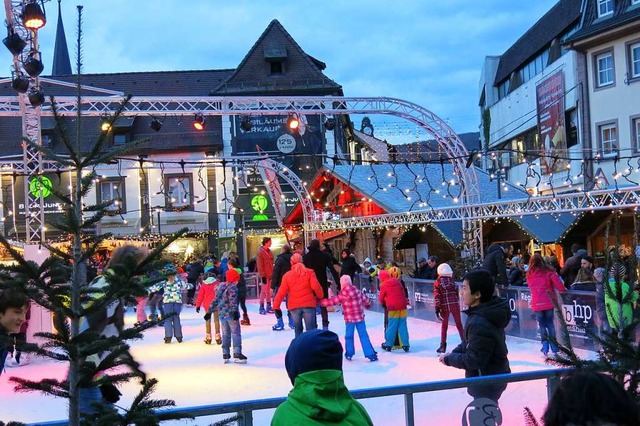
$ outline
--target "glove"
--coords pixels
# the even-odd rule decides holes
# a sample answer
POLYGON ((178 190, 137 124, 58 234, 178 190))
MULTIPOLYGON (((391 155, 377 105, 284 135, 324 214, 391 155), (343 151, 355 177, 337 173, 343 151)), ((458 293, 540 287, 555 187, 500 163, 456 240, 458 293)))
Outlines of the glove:
POLYGON ((232 319, 236 321, 237 321, 241 318, 240 317, 239 311, 234 311, 232 314, 232 319))
POLYGON ((106 402, 114 404, 120 400, 121 393, 116 386, 112 383, 104 383, 99 388, 101 392, 103 398, 106 402))
POLYGON ((278 319, 283 317, 282 310, 280 309, 276 309, 274 310, 276 318, 278 319))
POLYGON ((207 312, 203 317, 205 321, 209 321, 211 318, 211 313, 209 312, 207 312))
POLYGON ((200 307, 196 307, 196 313, 199 313, 200 311, 200 307))
POLYGON ((441 308, 437 308, 435 311, 436 317, 439 321, 443 321, 443 319, 440 309, 441 308))

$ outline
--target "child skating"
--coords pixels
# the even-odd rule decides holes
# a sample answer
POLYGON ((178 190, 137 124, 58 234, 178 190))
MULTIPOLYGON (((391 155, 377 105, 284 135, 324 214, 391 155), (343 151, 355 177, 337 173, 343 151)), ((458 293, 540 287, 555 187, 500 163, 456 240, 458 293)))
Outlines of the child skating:
POLYGON ((407 306, 408 302, 404 288, 399 280, 400 274, 400 270, 396 267, 391 267, 388 271, 389 277, 382 282, 379 297, 379 301, 385 308, 388 313, 388 324, 385 330, 385 341, 382 345, 382 350, 391 351, 394 345, 396 339, 398 336, 400 345, 405 352, 410 351, 409 337, 407 323, 407 306))
POLYGON ((442 321, 441 326, 441 340, 440 345, 436 352, 445 354, 447 345, 447 336, 449 317, 449 313, 453 316, 461 341, 464 342, 464 337, 463 328, 461 320, 459 296, 459 290, 452 278, 453 272, 450 266, 444 262, 437 267, 438 277, 434 284, 435 314, 442 321))
POLYGON ((378 360, 377 354, 374 349, 371 343, 366 329, 363 306, 369 308, 371 303, 365 294, 354 286, 349 275, 344 275, 340 278, 341 290, 339 294, 328 299, 322 299, 319 304, 324 307, 342 304, 343 310, 343 314, 346 326, 345 337, 345 358, 350 361, 355 354, 354 339, 354 329, 357 329, 363 351, 366 358, 373 362, 378 360))
POLYGON ((242 346, 239 309, 238 304, 238 291, 236 285, 240 277, 239 273, 234 269, 228 269, 226 276, 226 281, 219 283, 216 287, 215 296, 209 309, 209 312, 218 311, 222 333, 222 345, 223 359, 225 364, 230 362, 231 355, 230 353, 231 345, 233 342, 233 357, 235 363, 243 364, 247 364, 247 357, 242 354, 242 346))
MULTIPOLYGON (((202 306, 206 307, 210 306, 215 296, 215 288, 217 280, 213 276, 209 276, 201 283, 197 292, 196 305, 196 312, 199 313, 202 306)), ((207 344, 211 344, 212 340, 211 327, 211 313, 206 313, 204 317, 205 323, 205 338, 204 342, 207 344)), ((221 345, 220 329, 219 321, 216 324, 216 342, 220 341, 221 345)))

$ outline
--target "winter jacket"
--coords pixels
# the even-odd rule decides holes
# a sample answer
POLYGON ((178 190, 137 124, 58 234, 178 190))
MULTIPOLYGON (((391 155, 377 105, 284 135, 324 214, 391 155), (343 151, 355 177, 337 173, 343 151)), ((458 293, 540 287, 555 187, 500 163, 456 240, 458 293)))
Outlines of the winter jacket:
POLYGON ((272 278, 273 271, 274 265, 274 258, 273 254, 270 249, 263 246, 258 250, 257 261, 257 271, 259 274, 260 278, 266 278, 267 280, 272 278))
POLYGON ((424 265, 424 266, 418 269, 416 274, 416 278, 421 279, 426 279, 433 280, 437 279, 437 265, 433 267, 431 267, 427 264, 424 265))
POLYGON ((515 267, 514 267, 509 271, 508 275, 508 279, 509 285, 518 286, 522 286, 526 284, 525 282, 526 280, 526 275, 525 271, 519 268, 515 267))
POLYGON ((531 295, 531 307, 534 312, 538 312, 548 310, 554 308, 552 297, 555 297, 554 289, 563 292, 566 290, 564 285, 556 272, 550 269, 530 269, 527 274, 527 283, 530 289, 531 295), (551 291, 551 295, 547 294, 551 291))
POLYGON ((505 260, 504 249, 498 244, 493 243, 489 248, 487 254, 485 257, 482 268, 490 272, 495 279, 497 285, 508 286, 508 279, 505 260))
POLYGON ((560 272, 560 276, 562 277, 567 288, 575 281, 575 278, 581 266, 581 261, 583 257, 587 255, 587 251, 584 249, 579 249, 574 255, 568 258, 565 262, 564 267, 561 268, 560 272))
MULTIPOLYGON (((124 329, 124 302, 121 298, 113 301, 105 307, 96 311, 89 313, 80 319, 80 333, 89 329, 97 332, 106 337, 116 336, 124 329)), ((104 274, 98 276, 88 284, 91 288, 100 289, 105 289, 109 286, 105 275, 114 273, 112 269, 106 269, 104 274)), ((97 292, 91 294, 92 299, 102 297, 104 293, 97 292)), ((84 306, 86 308, 90 307, 93 302, 87 301, 84 306)))
MULTIPOLYGON (((620 329, 620 306, 618 293, 615 279, 609 279, 607 285, 610 291, 605 290, 605 302, 607 318, 611 328, 618 330, 620 329)), ((627 298, 629 296, 629 292, 632 292, 631 296, 628 302, 624 303, 622 310, 624 324, 622 324, 622 328, 630 325, 633 320, 633 308, 639 297, 637 292, 630 288, 629 284, 625 282, 620 282, 623 298, 627 298)))
POLYGON ((208 312, 212 312, 217 309, 220 321, 227 321, 233 319, 234 313, 239 315, 238 304, 238 291, 236 285, 233 283, 224 281, 217 284, 216 286, 214 299, 209 307, 208 312))
POLYGON ((228 257, 227 259, 226 257, 221 260, 218 270, 219 268, 219 273, 223 281, 226 279, 226 273, 228 269, 228 257))
POLYGON ((288 299, 287 306, 288 310, 300 308, 315 308, 317 305, 317 300, 323 298, 324 291, 316 278, 314 271, 306 267, 300 263, 293 265, 291 270, 284 274, 280 287, 274 300, 274 309, 279 309, 284 297, 288 294, 288 299))
POLYGON ((344 383, 343 372, 338 370, 316 370, 297 375, 294 387, 289 393, 286 401, 279 405, 271 422, 271 426, 296 426, 331 425, 354 426, 374 425, 363 406, 351 396, 344 383))
POLYGON ((183 281, 176 276, 173 282, 170 283, 168 280, 159 282, 157 283, 148 290, 151 292, 157 292, 162 289, 164 291, 163 296, 163 303, 182 303, 182 291, 187 289, 187 283, 183 281))
POLYGON ((276 289, 280 286, 282 279, 285 273, 291 270, 291 265, 290 261, 293 254, 285 252, 280 254, 276 258, 272 276, 271 287, 272 289, 276 289))
MULTIPOLYGON (((506 344, 505 329, 511 319, 511 314, 507 300, 504 300, 494 296, 490 301, 470 308, 465 312, 468 316, 464 328, 465 340, 448 355, 444 357, 444 364, 465 370, 465 377, 472 377, 502 374, 511 372, 507 356, 508 352, 506 344)), ((475 385, 468 387, 468 393, 475 398, 484 397, 497 401, 508 384, 503 384, 475 385)))
POLYGON ((345 258, 343 258, 341 264, 340 263, 341 269, 340 276, 347 275, 353 280, 356 273, 363 272, 361 267, 352 256, 348 256, 345 258))
POLYGON ((204 267, 202 263, 203 262, 196 261, 198 262, 193 262, 189 265, 187 275, 187 281, 190 283, 196 283, 200 275, 204 273, 204 267))
POLYGON ((202 282, 198 291, 196 302, 196 309, 204 306, 206 310, 211 304, 215 296, 215 292, 216 286, 218 283, 216 280, 216 282, 209 284, 202 282))
POLYGON ((342 305, 344 318, 346 323, 356 323, 364 320, 364 314, 363 305, 368 309, 371 305, 369 298, 361 291, 353 285, 343 286, 339 294, 328 299, 324 299, 320 301, 320 305, 324 307, 335 305, 342 305))
POLYGON ((379 302, 386 307, 388 311, 406 310, 408 302, 404 288, 399 280, 395 278, 389 278, 381 284, 379 296, 379 302))
POLYGON ((453 309, 460 309, 459 294, 459 290, 452 277, 444 276, 437 279, 434 284, 434 289, 435 309, 441 309, 449 312, 453 309))
POLYGON ((312 269, 315 273, 317 279, 323 289, 328 288, 327 269, 329 269, 336 283, 339 283, 339 277, 334 268, 334 265, 332 261, 331 255, 321 251, 321 250, 310 247, 308 252, 303 255, 303 262, 305 267, 312 269))
POLYGON ((239 281, 236 284, 236 285, 238 292, 238 296, 242 298, 243 297, 247 298, 246 297, 247 289, 246 281, 244 276, 244 272, 241 268, 237 267, 239 268, 235 268, 236 270, 240 275, 239 281))
POLYGON ((9 345, 9 335, 4 328, 0 324, 0 377, 4 370, 5 363, 9 350, 8 351, 9 345))

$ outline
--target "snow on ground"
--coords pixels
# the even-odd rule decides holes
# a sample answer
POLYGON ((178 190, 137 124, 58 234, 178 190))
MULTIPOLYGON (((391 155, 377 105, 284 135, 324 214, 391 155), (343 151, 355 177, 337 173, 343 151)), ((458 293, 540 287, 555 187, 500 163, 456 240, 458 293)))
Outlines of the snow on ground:
MULTIPOLYGON (((275 322, 274 315, 258 316, 256 301, 248 304, 252 326, 242 328, 243 352, 248 358, 247 365, 223 364, 220 346, 203 344, 204 322, 194 308, 184 307, 181 317, 184 335, 184 343, 163 344, 163 327, 155 327, 147 331, 143 340, 132 344, 134 354, 149 376, 160 380, 154 398, 174 399, 177 407, 184 407, 286 396, 291 387, 284 365, 284 356, 294 330, 272 331, 271 327, 275 322)), ((464 377, 464 371, 441 365, 435 351, 439 344, 440 324, 408 318, 411 352, 395 351, 388 353, 378 348, 383 340, 383 314, 367 311, 366 318, 368 332, 379 355, 379 361, 372 363, 364 358, 356 337, 356 355, 351 362, 345 360, 343 366, 346 386, 352 390, 453 379, 464 377)), ((0 378, 0 420, 7 421, 37 422, 64 419, 66 415, 66 400, 33 393, 15 393, 7 378, 14 376, 36 379, 48 377, 63 378, 66 373, 66 365, 47 360, 35 360, 27 366, 9 369, 0 378)), ((416 425, 461 425, 462 414, 471 399, 464 388, 432 393, 416 394, 414 398, 416 425)), ((528 407, 538 416, 542 415, 547 399, 546 380, 511 383, 500 400, 505 425, 524 425, 523 408, 528 407)), ((510 363, 513 373, 553 368, 544 363, 539 351, 540 343, 508 337, 510 363)), ((404 402, 402 396, 361 400, 376 425, 404 425, 404 402)), ((343 343, 345 326, 340 312, 330 314, 330 329, 338 333, 343 343)), ((274 410, 254 411, 254 425, 268 425, 274 410)), ((139 390, 139 385, 132 383, 122 388, 122 401, 129 402, 139 390)), ((455 329, 450 323, 448 349, 454 348, 460 341, 455 329)), ((192 422, 181 422, 176 424, 207 425, 226 416, 215 418, 199 418, 192 422)), ((127 312, 127 324, 135 323, 135 312, 127 312)))

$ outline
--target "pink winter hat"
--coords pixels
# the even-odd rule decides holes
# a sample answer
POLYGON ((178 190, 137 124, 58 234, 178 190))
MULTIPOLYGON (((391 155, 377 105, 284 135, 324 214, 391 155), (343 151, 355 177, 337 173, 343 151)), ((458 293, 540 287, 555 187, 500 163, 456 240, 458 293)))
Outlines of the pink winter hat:
POLYGON ((341 287, 342 287, 353 284, 352 283, 352 281, 349 275, 342 275, 344 276, 340 277, 340 281, 341 287))
POLYGON ((380 281, 384 281, 388 279, 390 275, 389 274, 387 270, 380 270, 378 273, 378 274, 380 281))

